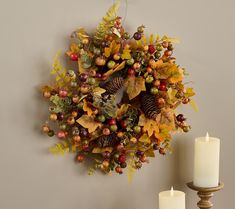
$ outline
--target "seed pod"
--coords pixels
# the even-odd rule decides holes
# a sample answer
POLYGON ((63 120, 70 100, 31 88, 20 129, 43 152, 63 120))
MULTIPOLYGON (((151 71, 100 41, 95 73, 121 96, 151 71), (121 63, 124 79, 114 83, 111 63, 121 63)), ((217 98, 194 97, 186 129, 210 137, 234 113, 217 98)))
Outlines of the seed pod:
POLYGON ((120 89, 121 89, 124 83, 124 79, 121 77, 115 77, 114 79, 106 83, 105 82, 104 89, 107 91, 104 93, 109 94, 114 94, 120 89))
POLYGON ((113 133, 109 135, 103 135, 97 138, 97 143, 98 147, 113 147, 120 143, 120 138, 117 137, 116 133, 113 133))
POLYGON ((155 99, 153 95, 147 93, 143 93, 141 97, 141 108, 147 118, 153 119, 157 119, 156 118, 161 111, 156 105, 155 99))

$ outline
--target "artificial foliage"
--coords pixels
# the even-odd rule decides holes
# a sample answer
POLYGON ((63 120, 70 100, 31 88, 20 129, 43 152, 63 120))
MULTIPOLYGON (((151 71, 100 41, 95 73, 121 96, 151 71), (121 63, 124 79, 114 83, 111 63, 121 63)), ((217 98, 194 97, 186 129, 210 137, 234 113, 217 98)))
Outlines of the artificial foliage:
POLYGON ((75 153, 76 161, 81 163, 87 160, 94 162, 88 173, 92 173, 98 169, 105 173, 109 173, 114 170, 121 175, 127 166, 130 173, 141 168, 144 163, 149 162, 149 157, 154 157, 157 151, 164 156, 170 150, 171 134, 176 131, 188 132, 190 128, 183 114, 176 114, 175 109, 182 104, 187 104, 191 102, 191 97, 195 94, 192 88, 184 86, 185 69, 178 65, 173 54, 173 45, 176 40, 167 36, 151 35, 145 35, 143 25, 139 26, 134 34, 130 35, 122 26, 122 18, 116 15, 120 2, 116 2, 109 10, 93 34, 87 33, 85 29, 81 28, 72 33, 70 46, 65 55, 67 60, 77 66, 73 69, 65 69, 59 61, 59 53, 55 57, 51 73, 56 78, 53 83, 42 88, 43 95, 49 103, 49 114, 48 121, 42 126, 42 131, 50 137, 57 136, 58 142, 49 150, 55 154, 64 154, 68 152, 75 153))

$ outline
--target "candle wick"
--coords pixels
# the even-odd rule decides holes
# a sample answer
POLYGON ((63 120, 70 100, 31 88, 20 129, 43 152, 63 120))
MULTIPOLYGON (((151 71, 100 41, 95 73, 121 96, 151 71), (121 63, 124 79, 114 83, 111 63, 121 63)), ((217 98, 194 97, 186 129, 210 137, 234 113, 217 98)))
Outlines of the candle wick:
POLYGON ((170 195, 173 196, 174 195, 174 191, 173 186, 171 188, 170 195))

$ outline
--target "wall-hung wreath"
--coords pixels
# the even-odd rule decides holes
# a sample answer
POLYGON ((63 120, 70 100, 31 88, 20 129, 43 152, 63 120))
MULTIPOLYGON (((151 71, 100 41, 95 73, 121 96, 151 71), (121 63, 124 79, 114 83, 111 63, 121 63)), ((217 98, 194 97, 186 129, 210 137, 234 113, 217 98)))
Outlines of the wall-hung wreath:
POLYGON ((119 5, 117 1, 108 11, 94 33, 90 35, 82 28, 72 33, 70 47, 66 54, 71 61, 77 64, 76 69, 72 70, 63 69, 56 55, 51 73, 55 75, 55 84, 42 87, 43 95, 50 102, 49 113, 49 120, 56 123, 55 131, 48 122, 43 125, 43 132, 51 137, 55 135, 61 141, 49 150, 56 154, 63 154, 67 152, 76 152, 76 160, 81 163, 88 158, 94 161, 94 166, 89 170, 91 174, 96 168, 108 173, 114 170, 120 175, 127 166, 130 170, 139 169, 144 162, 148 162, 148 157, 155 157, 155 150, 164 155, 169 149, 172 131, 181 130, 188 132, 190 128, 186 123, 183 114, 175 115, 175 108, 179 105, 189 103, 194 93, 192 88, 186 88, 183 83, 183 79, 186 74, 185 70, 178 65, 172 55, 174 39, 165 36, 161 38, 157 35, 151 35, 147 38, 144 34, 144 26, 140 26, 132 36, 122 27, 122 19, 116 15, 119 5))

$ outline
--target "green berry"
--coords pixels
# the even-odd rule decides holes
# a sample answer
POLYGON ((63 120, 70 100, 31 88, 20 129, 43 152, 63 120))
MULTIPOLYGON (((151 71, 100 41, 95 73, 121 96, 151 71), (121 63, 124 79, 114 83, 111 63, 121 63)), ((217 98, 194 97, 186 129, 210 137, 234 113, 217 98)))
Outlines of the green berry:
POLYGON ((147 84, 148 83, 152 83, 154 79, 153 76, 149 75, 148 75, 145 80, 147 84))
POLYGON ((88 82, 90 85, 94 85, 96 82, 95 78, 90 78, 89 77, 88 82))
POLYGON ((152 87, 154 88, 150 88, 152 89, 150 90, 151 94, 157 94, 158 93, 158 89, 156 87, 152 87))
POLYGON ((76 87, 77 86, 77 82, 75 81, 71 81, 70 84, 71 87, 76 87))
POLYGON ((109 61, 107 65, 109 69, 110 67, 110 69, 114 68, 115 64, 116 65, 115 61, 111 60, 112 61, 109 61))
POLYGON ((162 49, 163 49, 161 45, 159 45, 156 47, 157 51, 162 51, 162 49))
POLYGON ((54 136, 54 132, 55 131, 51 130, 47 133, 49 137, 50 137, 54 136))
POLYGON ((127 39, 131 38, 130 37, 130 34, 126 32, 124 34, 124 38, 127 39))
POLYGON ((79 102, 77 105, 77 106, 79 109, 83 109, 83 102, 79 102))
POLYGON ((117 125, 111 125, 110 128, 111 131, 116 132, 118 128, 117 125))
POLYGON ((133 65, 134 63, 134 59, 132 58, 128 60, 127 61, 127 65, 133 65))
POLYGON ((126 168, 127 167, 127 163, 126 162, 122 162, 120 165, 121 168, 126 168))
POLYGON ((104 115, 100 115, 99 114, 98 119, 100 122, 105 122, 106 119, 104 115))
POLYGON ((58 127, 62 130, 66 130, 67 127, 66 124, 62 124, 58 127))
POLYGON ((139 126, 135 126, 133 129, 136 134, 137 132, 137 134, 141 132, 141 127, 139 126))
POLYGON ((184 132, 189 132, 191 128, 190 126, 184 126, 183 129, 184 132))

